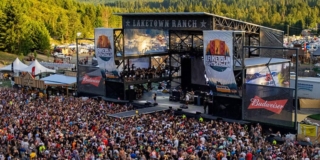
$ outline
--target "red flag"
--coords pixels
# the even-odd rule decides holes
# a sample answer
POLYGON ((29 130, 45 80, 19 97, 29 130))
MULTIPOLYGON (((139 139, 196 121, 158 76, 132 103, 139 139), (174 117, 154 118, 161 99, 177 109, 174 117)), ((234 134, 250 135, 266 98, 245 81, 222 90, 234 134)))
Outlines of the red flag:
POLYGON ((35 76, 35 66, 32 67, 32 72, 31 74, 34 78, 35 76))

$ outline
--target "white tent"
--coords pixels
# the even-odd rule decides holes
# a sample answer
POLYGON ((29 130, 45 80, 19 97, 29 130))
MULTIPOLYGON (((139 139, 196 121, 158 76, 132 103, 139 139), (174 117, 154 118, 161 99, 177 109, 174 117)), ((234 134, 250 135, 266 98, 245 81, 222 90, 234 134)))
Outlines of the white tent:
POLYGON ((32 69, 33 67, 35 68, 34 72, 35 72, 34 74, 36 75, 44 72, 48 72, 55 73, 56 71, 52 69, 49 69, 40 64, 37 60, 36 60, 32 62, 29 66, 25 68, 20 70, 20 71, 25 72, 27 72, 32 73, 32 69))
MULTIPOLYGON (((19 70, 18 71, 27 67, 29 67, 23 63, 17 58, 12 62, 13 64, 13 70, 15 71, 19 70)), ((12 64, 8 65, 2 68, 0 68, 0 71, 11 71, 12 69, 12 64)))

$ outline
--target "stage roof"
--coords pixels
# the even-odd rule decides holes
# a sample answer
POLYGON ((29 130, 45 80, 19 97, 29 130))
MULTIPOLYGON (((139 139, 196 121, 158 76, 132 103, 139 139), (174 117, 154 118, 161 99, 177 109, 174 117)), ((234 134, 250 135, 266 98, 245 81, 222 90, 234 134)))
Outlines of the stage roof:
MULTIPOLYGON (((244 60, 245 66, 245 68, 249 68, 253 67, 264 66, 278 64, 287 63, 291 61, 289 59, 277 58, 258 57, 256 58, 247 58, 244 60)), ((237 61, 236 67, 241 67, 241 66, 237 61)), ((241 59, 239 59, 237 60, 241 62, 241 59)))
POLYGON ((209 16, 221 18, 226 19, 237 22, 249 25, 255 26, 260 28, 264 28, 281 32, 285 32, 280 30, 279 30, 263 26, 248 22, 243 21, 230 18, 214 14, 205 12, 164 12, 160 13, 114 13, 114 15, 125 16, 209 16))
POLYGON ((42 80, 46 83, 44 84, 51 85, 70 85, 76 83, 76 77, 72 77, 58 74, 56 74, 40 79, 42 80))

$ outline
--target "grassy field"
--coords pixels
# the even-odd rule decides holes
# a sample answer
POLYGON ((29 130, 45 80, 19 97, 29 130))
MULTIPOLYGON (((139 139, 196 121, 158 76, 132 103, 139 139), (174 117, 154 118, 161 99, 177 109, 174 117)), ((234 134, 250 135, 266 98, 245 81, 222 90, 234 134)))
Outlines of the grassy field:
MULTIPOLYGON (((0 51, 0 67, 2 67, 10 64, 18 57, 22 62, 26 63, 24 59, 25 57, 26 56, 21 56, 14 54, 9 53, 0 51)), ((39 55, 39 53, 37 59, 40 61, 45 61, 47 60, 47 56, 43 55, 39 55)))
POLYGON ((18 56, 17 55, 4 52, 1 52, 0 50, 0 57, 1 55, 0 61, 0 65, 4 66, 8 65, 14 61, 17 57, 19 57, 20 60, 20 57, 18 56))

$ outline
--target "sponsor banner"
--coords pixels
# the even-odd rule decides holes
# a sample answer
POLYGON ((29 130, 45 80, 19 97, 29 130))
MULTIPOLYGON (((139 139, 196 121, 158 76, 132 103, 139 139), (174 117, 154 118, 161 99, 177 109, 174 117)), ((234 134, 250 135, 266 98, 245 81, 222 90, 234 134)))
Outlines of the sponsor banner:
POLYGON ((87 93, 91 94, 104 96, 105 94, 105 86, 104 71, 97 67, 87 66, 79 66, 79 78, 78 91, 83 93, 87 93))
POLYGON ((203 31, 204 39, 204 63, 206 75, 208 79, 208 83, 212 90, 216 92, 228 93, 237 94, 238 92, 236 83, 233 71, 233 31, 203 31))
POLYGON ((244 110, 243 119, 266 123, 276 124, 279 125, 291 127, 293 126, 292 118, 293 102, 293 93, 291 88, 284 88, 280 87, 264 86, 252 84, 245 84, 244 87, 245 91, 244 100, 244 110))
POLYGON ((95 31, 95 52, 97 59, 99 67, 105 71, 107 75, 110 75, 106 78, 119 78, 119 74, 116 67, 114 57, 114 44, 113 29, 101 28, 96 28, 95 31))
POLYGON ((298 132, 298 134, 311 137, 316 137, 318 132, 318 129, 317 131, 318 127, 317 126, 304 124, 299 123, 298 132))
POLYGON ((124 46, 124 50, 125 56, 144 55, 152 54, 167 53, 169 48, 169 34, 168 30, 152 29, 124 29, 124 41, 125 45, 124 46))
POLYGON ((289 82, 290 82, 290 78, 289 63, 285 63, 283 64, 279 64, 267 66, 256 67, 252 68, 248 68, 246 72, 246 83, 261 85, 271 86, 286 87, 290 87, 289 82))

